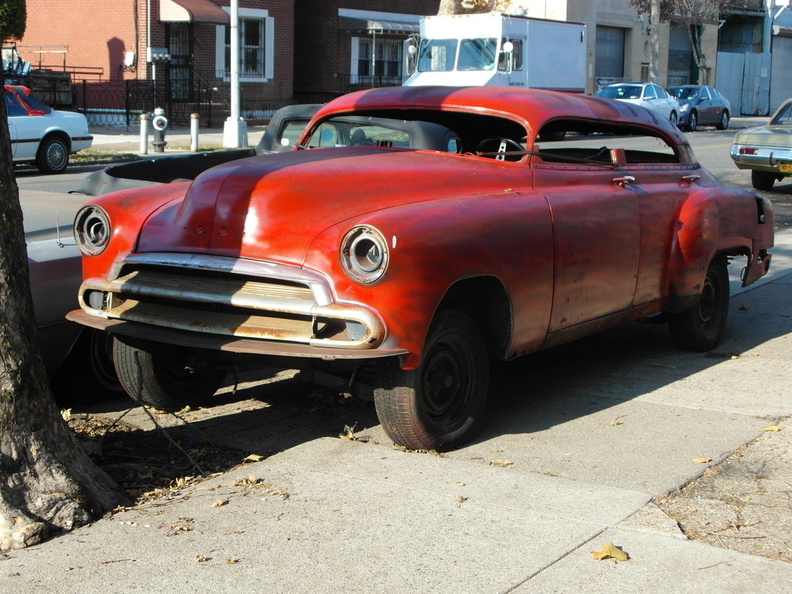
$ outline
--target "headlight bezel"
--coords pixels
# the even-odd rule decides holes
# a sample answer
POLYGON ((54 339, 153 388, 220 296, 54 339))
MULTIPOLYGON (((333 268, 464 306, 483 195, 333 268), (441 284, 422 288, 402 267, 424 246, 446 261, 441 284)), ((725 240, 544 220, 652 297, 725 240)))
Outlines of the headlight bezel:
POLYGON ((371 284, 380 280, 387 270, 389 262, 389 252, 387 242, 381 232, 374 227, 367 225, 358 225, 347 231, 342 240, 339 252, 340 259, 343 270, 352 280, 361 284, 371 284))
POLYGON ((73 232, 76 243, 82 253, 88 256, 98 256, 107 248, 112 232, 112 227, 110 218, 106 211, 96 204, 89 204, 82 207, 76 214, 73 227, 73 232))

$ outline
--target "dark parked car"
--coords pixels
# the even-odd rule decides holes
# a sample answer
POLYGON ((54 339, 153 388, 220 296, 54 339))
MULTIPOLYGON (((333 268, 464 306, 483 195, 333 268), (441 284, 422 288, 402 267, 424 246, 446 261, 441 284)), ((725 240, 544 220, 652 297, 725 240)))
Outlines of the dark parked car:
POLYGON ((721 130, 727 129, 730 120, 731 108, 729 101, 714 88, 710 86, 686 85, 667 88, 668 92, 678 100, 680 105, 680 111, 678 121, 679 126, 690 131, 695 131, 699 125, 712 125, 721 130))
POLYGON ((384 429, 396 443, 412 449, 449 449, 468 441, 481 422, 487 397, 490 359, 509 360, 639 318, 663 313, 676 346, 694 350, 714 349, 724 332, 729 300, 728 263, 735 257, 744 261, 743 284, 748 286, 767 273, 774 236, 771 202, 752 191, 725 187, 698 163, 684 135, 671 123, 648 110, 605 99, 519 88, 394 87, 352 93, 322 106, 297 142, 300 147, 327 146, 236 160, 207 170, 193 181, 129 190, 94 198, 75 216, 75 234, 84 255, 79 309, 68 314, 73 321, 114 334, 114 359, 121 383, 130 394, 163 408, 176 408, 212 396, 229 370, 244 365, 302 368, 314 372, 316 379, 373 399, 384 429), (348 122, 356 122, 369 139, 358 146, 334 146, 325 130, 354 133, 348 122), (412 137, 443 139, 431 148, 412 148, 412 137))

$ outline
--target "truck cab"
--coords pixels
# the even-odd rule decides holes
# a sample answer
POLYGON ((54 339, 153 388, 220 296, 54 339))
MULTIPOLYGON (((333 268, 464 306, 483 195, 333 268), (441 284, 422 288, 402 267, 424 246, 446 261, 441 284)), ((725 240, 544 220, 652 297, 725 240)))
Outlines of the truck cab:
POLYGON ((407 49, 407 70, 411 75, 404 86, 512 86, 583 93, 585 88, 586 28, 584 24, 529 18, 499 13, 484 13, 463 15, 443 15, 423 17, 420 23, 420 40, 412 40, 407 49))

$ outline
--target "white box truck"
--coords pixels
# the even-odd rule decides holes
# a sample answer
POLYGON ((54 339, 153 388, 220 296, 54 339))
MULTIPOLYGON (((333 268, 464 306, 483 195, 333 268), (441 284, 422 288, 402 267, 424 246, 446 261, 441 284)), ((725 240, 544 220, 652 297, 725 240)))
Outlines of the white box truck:
POLYGON ((420 22, 420 38, 417 44, 413 39, 407 50, 407 69, 410 76, 404 84, 408 86, 514 86, 584 93, 586 84, 586 26, 582 23, 556 21, 496 13, 423 16, 420 22))

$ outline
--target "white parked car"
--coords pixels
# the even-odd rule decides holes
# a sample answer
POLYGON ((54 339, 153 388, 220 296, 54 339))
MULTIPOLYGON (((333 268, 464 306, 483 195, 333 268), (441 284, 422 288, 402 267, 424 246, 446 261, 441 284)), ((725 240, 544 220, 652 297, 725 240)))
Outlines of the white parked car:
POLYGON ((91 147, 93 137, 89 134, 87 121, 84 115, 74 112, 55 110, 41 102, 27 87, 15 85, 4 85, 9 128, 14 163, 34 163, 41 173, 50 174, 59 173, 65 170, 69 161, 69 155, 91 147))
POLYGON ((630 82, 610 84, 596 92, 595 96, 617 100, 623 102, 642 106, 654 111, 666 118, 675 126, 678 122, 680 111, 680 103, 664 89, 658 85, 650 83, 630 82))

